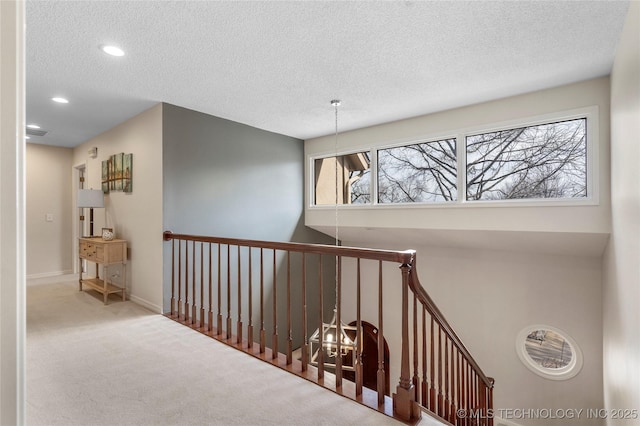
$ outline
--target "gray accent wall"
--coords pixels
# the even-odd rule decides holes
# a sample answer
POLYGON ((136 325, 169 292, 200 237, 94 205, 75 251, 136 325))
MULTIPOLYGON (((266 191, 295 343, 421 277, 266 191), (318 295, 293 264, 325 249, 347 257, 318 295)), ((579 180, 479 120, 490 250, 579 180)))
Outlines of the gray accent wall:
MULTIPOLYGON (((259 240, 307 242, 333 244, 332 238, 304 226, 304 146, 301 140, 262 130, 231 121, 168 104, 163 104, 163 217, 164 229, 179 233, 259 240)), ((164 243, 164 256, 163 304, 165 312, 169 310, 171 283, 171 263, 170 244, 164 243)), ((280 289, 285 265, 284 260, 279 257, 278 270, 278 302, 285 302, 280 289)), ((333 286, 326 286, 325 306, 333 307, 333 286)), ((294 285, 293 300, 300 298, 299 289, 294 285)), ((279 323, 281 340, 285 337, 285 328, 279 323)), ((279 312, 286 312, 286 307, 279 304, 279 312)), ((325 276, 331 277, 334 272, 327 270, 325 276)), ((313 299, 308 309, 313 310, 313 299)), ((294 321, 300 317, 294 313, 294 321)), ((293 338, 299 342, 299 336, 293 338)))
POLYGON ((316 234, 305 230, 299 223, 303 214, 303 142, 297 139, 261 130, 245 125, 172 105, 163 104, 163 125, 164 219, 165 228, 184 233, 195 233, 228 237, 288 241, 295 237, 299 239, 313 239, 316 234))

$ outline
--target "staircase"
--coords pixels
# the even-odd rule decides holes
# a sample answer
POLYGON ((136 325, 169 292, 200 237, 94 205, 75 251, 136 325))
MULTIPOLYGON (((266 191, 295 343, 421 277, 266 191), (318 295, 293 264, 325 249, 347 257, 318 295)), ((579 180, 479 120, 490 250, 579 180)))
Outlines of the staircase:
POLYGON ((169 318, 256 357, 409 424, 417 424, 425 411, 446 423, 457 425, 491 425, 493 380, 485 375, 420 283, 417 275, 415 250, 393 251, 322 245, 247 240, 180 234, 167 231, 163 234, 171 265, 171 296, 169 318), (363 360, 366 356, 361 338, 365 323, 374 327, 377 334, 377 372, 371 389, 364 385, 363 360), (385 384, 388 373, 401 379, 395 387, 385 384), (386 363, 384 341, 388 336, 390 343, 386 363), (317 346, 312 344, 314 336, 320 336, 317 346), (292 356, 297 348, 301 359, 292 356), (344 323, 354 323, 353 331, 344 323), (345 380, 346 371, 352 380, 345 380))

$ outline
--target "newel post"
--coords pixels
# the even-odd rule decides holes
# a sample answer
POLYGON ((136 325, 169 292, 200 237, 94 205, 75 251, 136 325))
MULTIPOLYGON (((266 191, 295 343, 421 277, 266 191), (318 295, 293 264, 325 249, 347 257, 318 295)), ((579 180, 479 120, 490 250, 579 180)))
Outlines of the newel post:
POLYGON ((411 270, 411 265, 407 264, 400 265, 402 276, 402 340, 401 371, 399 383, 393 396, 393 411, 395 415, 406 421, 415 420, 421 418, 421 411, 415 399, 415 388, 411 380, 410 374, 409 347, 409 305, 408 301, 409 295, 409 282, 411 270))

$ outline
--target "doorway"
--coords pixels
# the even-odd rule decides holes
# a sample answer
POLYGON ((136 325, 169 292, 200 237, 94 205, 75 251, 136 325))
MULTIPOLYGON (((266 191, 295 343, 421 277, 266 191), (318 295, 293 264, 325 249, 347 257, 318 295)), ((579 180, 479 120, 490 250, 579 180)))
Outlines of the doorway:
POLYGON ((86 234, 86 221, 84 219, 84 215, 83 208, 76 208, 77 203, 76 199, 79 189, 84 189, 84 185, 86 173, 86 163, 82 163, 73 167, 73 176, 72 201, 73 203, 72 210, 76 212, 73 217, 73 241, 72 245, 73 249, 72 258, 75 259, 73 263, 73 270, 74 274, 78 274, 81 267, 84 272, 86 269, 86 264, 79 259, 77 255, 79 249, 78 244, 78 239, 86 234))
MULTIPOLYGON (((363 386, 373 390, 377 391, 378 352, 378 329, 371 324, 365 321, 361 321, 362 329, 361 337, 362 339, 363 386)), ((385 376, 385 395, 390 395, 389 352, 389 348, 386 339, 383 340, 383 361, 385 376)), ((355 373, 351 371, 343 371, 344 379, 350 380, 355 382, 355 373)), ((358 323, 354 321, 348 324, 355 327, 358 323)))

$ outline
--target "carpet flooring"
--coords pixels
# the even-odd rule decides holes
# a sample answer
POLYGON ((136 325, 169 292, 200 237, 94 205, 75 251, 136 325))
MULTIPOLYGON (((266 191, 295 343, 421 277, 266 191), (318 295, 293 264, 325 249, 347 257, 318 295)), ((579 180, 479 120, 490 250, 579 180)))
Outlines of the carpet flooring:
POLYGON ((113 295, 108 306, 103 305, 101 295, 92 291, 78 292, 76 277, 67 275, 66 279, 30 281, 27 288, 27 424, 35 426, 62 425, 295 425, 401 425, 395 420, 229 347, 129 301, 123 302, 113 295))

